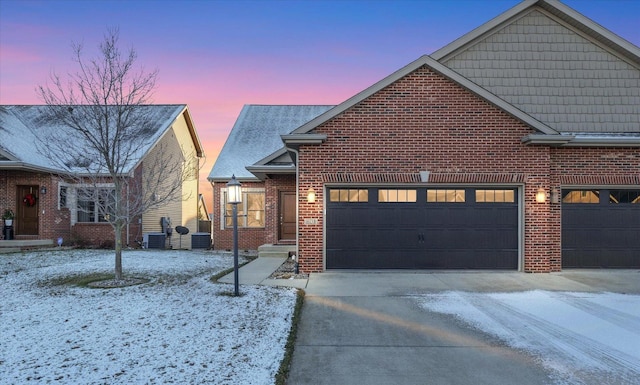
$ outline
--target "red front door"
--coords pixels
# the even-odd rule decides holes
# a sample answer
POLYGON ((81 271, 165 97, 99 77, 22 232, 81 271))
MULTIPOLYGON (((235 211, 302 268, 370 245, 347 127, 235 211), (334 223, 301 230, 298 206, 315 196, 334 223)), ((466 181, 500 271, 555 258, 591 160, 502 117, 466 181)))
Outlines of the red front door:
POLYGON ((17 199, 16 216, 14 222, 14 231, 15 235, 38 235, 39 209, 39 186, 17 186, 17 199))

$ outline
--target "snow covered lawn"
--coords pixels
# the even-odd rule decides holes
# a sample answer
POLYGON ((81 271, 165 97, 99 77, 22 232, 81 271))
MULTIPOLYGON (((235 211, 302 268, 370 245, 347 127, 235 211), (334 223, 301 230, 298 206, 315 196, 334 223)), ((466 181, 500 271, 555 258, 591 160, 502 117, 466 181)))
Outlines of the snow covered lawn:
POLYGON ((215 284, 208 279, 213 275, 233 266, 232 256, 205 251, 124 251, 123 256, 123 270, 126 276, 137 276, 152 279, 149 283, 124 288, 93 289, 51 284, 53 278, 95 272, 111 272, 114 265, 113 251, 61 250, 0 255, 0 384, 168 384, 272 384, 284 354, 284 347, 289 333, 296 295, 294 290, 270 287, 240 286, 241 298, 220 294, 233 292, 233 285, 215 284))
POLYGON ((452 315, 478 329, 496 336, 513 348, 522 349, 536 356, 553 373, 557 384, 640 384, 640 296, 608 293, 582 293, 537 291, 510 293, 472 293, 456 291, 420 296, 419 301, 424 308, 428 310, 452 315))

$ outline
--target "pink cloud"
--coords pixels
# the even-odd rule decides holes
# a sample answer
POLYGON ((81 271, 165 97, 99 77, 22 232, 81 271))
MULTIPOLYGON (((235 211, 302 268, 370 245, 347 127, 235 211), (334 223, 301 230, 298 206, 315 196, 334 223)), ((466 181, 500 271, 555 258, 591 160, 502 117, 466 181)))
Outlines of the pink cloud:
POLYGON ((0 46, 0 55, 5 63, 19 64, 24 63, 32 63, 41 61, 42 57, 34 51, 19 47, 4 44, 0 46))

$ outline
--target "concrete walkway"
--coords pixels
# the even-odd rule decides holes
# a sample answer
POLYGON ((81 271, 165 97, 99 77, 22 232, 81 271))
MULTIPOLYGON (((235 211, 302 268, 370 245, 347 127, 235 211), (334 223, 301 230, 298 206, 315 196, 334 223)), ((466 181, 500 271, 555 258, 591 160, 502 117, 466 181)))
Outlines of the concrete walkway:
MULTIPOLYGON (((307 284, 307 279, 293 279, 289 280, 281 279, 270 279, 271 274, 287 260, 287 257, 260 257, 241 267, 238 272, 239 280, 239 284, 258 285, 283 286, 294 287, 304 289, 307 284)), ((234 273, 232 272, 217 280, 220 282, 234 284, 234 273)))

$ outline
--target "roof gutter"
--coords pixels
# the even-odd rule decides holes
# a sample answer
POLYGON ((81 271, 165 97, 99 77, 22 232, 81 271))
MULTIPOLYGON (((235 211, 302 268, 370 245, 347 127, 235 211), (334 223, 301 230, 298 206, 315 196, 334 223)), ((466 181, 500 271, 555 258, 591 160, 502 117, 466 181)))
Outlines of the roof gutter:
POLYGON ((35 165, 19 161, 0 161, 0 170, 15 170, 19 171, 42 172, 56 174, 67 174, 61 171, 45 167, 35 165))
POLYGON ((628 137, 615 137, 611 136, 607 137, 603 136, 604 137, 577 135, 555 135, 531 134, 522 138, 522 143, 526 145, 546 145, 558 147, 640 147, 640 136, 628 137))

